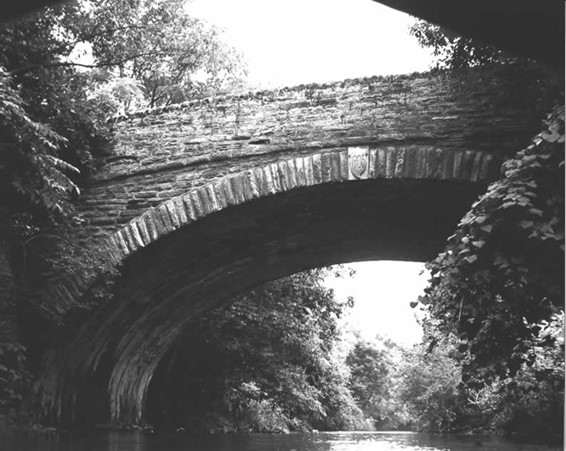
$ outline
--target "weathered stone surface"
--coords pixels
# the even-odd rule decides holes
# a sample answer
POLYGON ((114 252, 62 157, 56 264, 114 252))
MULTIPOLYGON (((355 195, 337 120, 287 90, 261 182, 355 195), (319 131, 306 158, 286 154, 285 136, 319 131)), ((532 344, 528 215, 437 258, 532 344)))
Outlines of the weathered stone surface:
MULTIPOLYGON (((373 152, 381 149, 433 147, 445 150, 483 151, 500 157, 516 150, 538 127, 539 118, 533 95, 506 97, 504 81, 478 75, 473 78, 453 79, 441 74, 420 74, 411 76, 381 77, 347 81, 324 85, 313 85, 201 100, 140 113, 117 120, 114 125, 116 137, 112 154, 99 161, 101 167, 84 193, 79 209, 85 215, 86 223, 83 232, 87 237, 96 231, 112 232, 148 208, 229 174, 301 156, 357 146, 368 146, 373 152), (209 127, 211 120, 215 124, 214 131, 209 127)), ((337 161, 324 161, 322 176, 337 181, 337 161)), ((389 168, 388 177, 399 171, 411 171, 400 162, 398 168, 389 168)), ((283 184, 288 181, 283 171, 283 184)))

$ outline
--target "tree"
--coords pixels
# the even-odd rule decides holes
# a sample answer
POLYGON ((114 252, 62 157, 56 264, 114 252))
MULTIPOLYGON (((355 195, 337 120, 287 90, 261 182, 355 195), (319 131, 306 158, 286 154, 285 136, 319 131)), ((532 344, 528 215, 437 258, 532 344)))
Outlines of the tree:
POLYGON ((150 421, 171 426, 181 425, 190 430, 205 430, 214 429, 268 431, 326 429, 349 429, 364 426, 363 417, 346 385, 347 373, 333 352, 338 337, 337 320, 344 307, 335 301, 332 292, 322 286, 323 271, 316 270, 297 274, 278 280, 239 296, 232 302, 206 313, 198 322, 188 325, 175 350, 159 367, 150 390, 149 412, 162 410, 163 414, 147 417, 150 421))
POLYGON ((18 326, 17 281, 12 266, 13 239, 21 237, 28 237, 34 232, 28 221, 23 220, 25 214, 36 211, 60 216, 68 211, 69 195, 78 194, 78 186, 68 177, 67 172, 76 172, 75 168, 58 157, 59 144, 65 139, 43 124, 35 121, 29 117, 24 108, 24 103, 18 91, 13 86, 7 73, 0 67, 0 187, 0 425, 11 422, 15 419, 21 420, 23 395, 29 387, 30 378, 25 368, 25 349, 21 344, 21 332, 18 326))
POLYGON ((406 353, 404 362, 399 372, 399 390, 398 394, 400 401, 406 404, 417 430, 431 432, 448 432, 456 429, 462 408, 462 395, 459 388, 461 380, 461 365, 452 355, 453 351, 449 343, 444 341, 443 346, 439 346, 431 352, 427 352, 426 347, 421 345, 406 353))
POLYGON ((76 168, 58 157, 59 145, 67 140, 52 130, 49 126, 35 121, 29 117, 24 108, 24 103, 17 90, 12 87, 11 79, 4 70, 0 67, 0 133, 2 137, 2 156, 0 163, 1 205, 10 206, 12 211, 18 208, 12 203, 24 200, 47 211, 61 214, 68 210, 69 195, 78 194, 79 190, 76 184, 66 175, 70 172, 77 172, 76 168))
POLYGON ((436 67, 440 69, 459 69, 496 63, 506 63, 516 60, 494 46, 478 42, 473 39, 456 34, 449 30, 444 28, 419 19, 410 28, 410 34, 414 36, 422 47, 427 47, 432 49, 433 55, 437 58, 436 67))
POLYGON ((511 377, 496 378, 492 383, 478 388, 467 388, 468 405, 467 410, 471 423, 485 430, 504 432, 550 442, 563 442, 564 408, 564 312, 552 316, 550 321, 541 322, 541 329, 537 337, 531 340, 531 350, 537 354, 536 361, 523 363, 515 375, 511 377))
POLYGON ((360 339, 355 344, 345 360, 350 372, 350 389, 358 405, 366 417, 371 419, 376 427, 390 429, 396 426, 395 417, 399 406, 392 406, 391 400, 393 396, 392 389, 394 382, 394 364, 388 347, 377 348, 375 344, 369 343, 360 339))
POLYGON ((221 41, 219 31, 196 18, 189 16, 187 2, 183 0, 147 0, 138 2, 118 1, 109 3, 96 0, 82 2, 79 17, 68 21, 67 30, 72 39, 70 43, 74 48, 85 47, 90 50, 94 61, 85 65, 105 70, 115 77, 133 79, 143 85, 147 106, 152 107, 176 103, 205 94, 215 93, 240 86, 244 75, 243 63, 239 54, 221 41))

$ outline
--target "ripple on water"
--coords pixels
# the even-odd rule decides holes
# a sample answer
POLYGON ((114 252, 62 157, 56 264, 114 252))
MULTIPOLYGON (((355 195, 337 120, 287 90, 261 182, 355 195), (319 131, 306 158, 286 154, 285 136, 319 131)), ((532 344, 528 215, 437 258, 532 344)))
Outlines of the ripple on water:
POLYGON ((165 434, 161 433, 150 434, 138 431, 120 432, 99 431, 45 434, 17 434, 0 436, 0 451, 204 451, 400 451, 561 451, 562 447, 551 447, 542 445, 517 443, 499 436, 443 435, 412 433, 397 433, 345 432, 309 434, 243 434, 193 435, 182 433, 165 434))

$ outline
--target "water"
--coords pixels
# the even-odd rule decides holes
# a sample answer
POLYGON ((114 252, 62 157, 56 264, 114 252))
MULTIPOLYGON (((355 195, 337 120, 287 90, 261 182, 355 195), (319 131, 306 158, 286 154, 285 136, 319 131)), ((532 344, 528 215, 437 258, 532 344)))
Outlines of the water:
POLYGON ((0 450, 5 451, 371 451, 422 451, 426 450, 459 451, 473 450, 522 451, 559 451, 563 446, 552 446, 518 443, 498 436, 462 435, 444 435, 413 433, 338 432, 332 433, 275 435, 265 434, 193 435, 180 433, 174 434, 152 434, 144 432, 122 432, 90 431, 91 432, 17 434, 0 436, 0 450))

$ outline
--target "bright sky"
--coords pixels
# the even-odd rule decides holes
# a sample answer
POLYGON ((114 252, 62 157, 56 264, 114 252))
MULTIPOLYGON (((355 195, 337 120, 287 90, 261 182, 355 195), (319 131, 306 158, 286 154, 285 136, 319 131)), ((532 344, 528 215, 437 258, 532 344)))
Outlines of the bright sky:
POLYGON ((354 298, 355 304, 350 314, 343 318, 345 323, 355 330, 359 331, 362 338, 372 341, 378 334, 385 338, 389 338, 400 344, 408 346, 421 341, 422 331, 415 318, 419 311, 410 307, 409 303, 416 300, 422 293, 427 284, 428 273, 424 269, 424 264, 415 262, 387 261, 358 262, 344 267, 355 269, 355 275, 351 277, 336 278, 332 277, 327 279, 327 286, 334 289, 337 300, 344 301, 350 296, 354 298))
MULTIPOLYGON (((433 62, 430 52, 419 47, 415 38, 409 35, 408 28, 415 20, 406 14, 393 10, 371 0, 288 0, 284 1, 248 0, 192 0, 187 8, 191 13, 223 29, 226 41, 242 53, 248 67, 249 80, 253 87, 264 89, 377 75, 400 74, 427 71, 433 62)), ((426 284, 426 275, 418 275, 425 266, 420 263, 382 261, 352 264, 357 273, 353 278, 339 279, 328 279, 328 285, 334 289, 339 300, 354 296, 356 304, 348 320, 353 327, 357 328, 365 339, 372 340, 376 334, 389 337, 400 344, 409 345, 420 342, 421 332, 409 303, 417 298, 426 284)))
POLYGON ((409 35, 408 28, 415 21, 411 16, 386 7, 371 0, 293 0, 277 1, 255 0, 192 0, 187 7, 191 13, 225 30, 226 41, 242 52, 248 65, 250 81, 262 88, 271 88, 316 82, 323 82, 377 75, 401 74, 427 70, 431 62, 430 52, 419 47, 415 38, 409 35))

